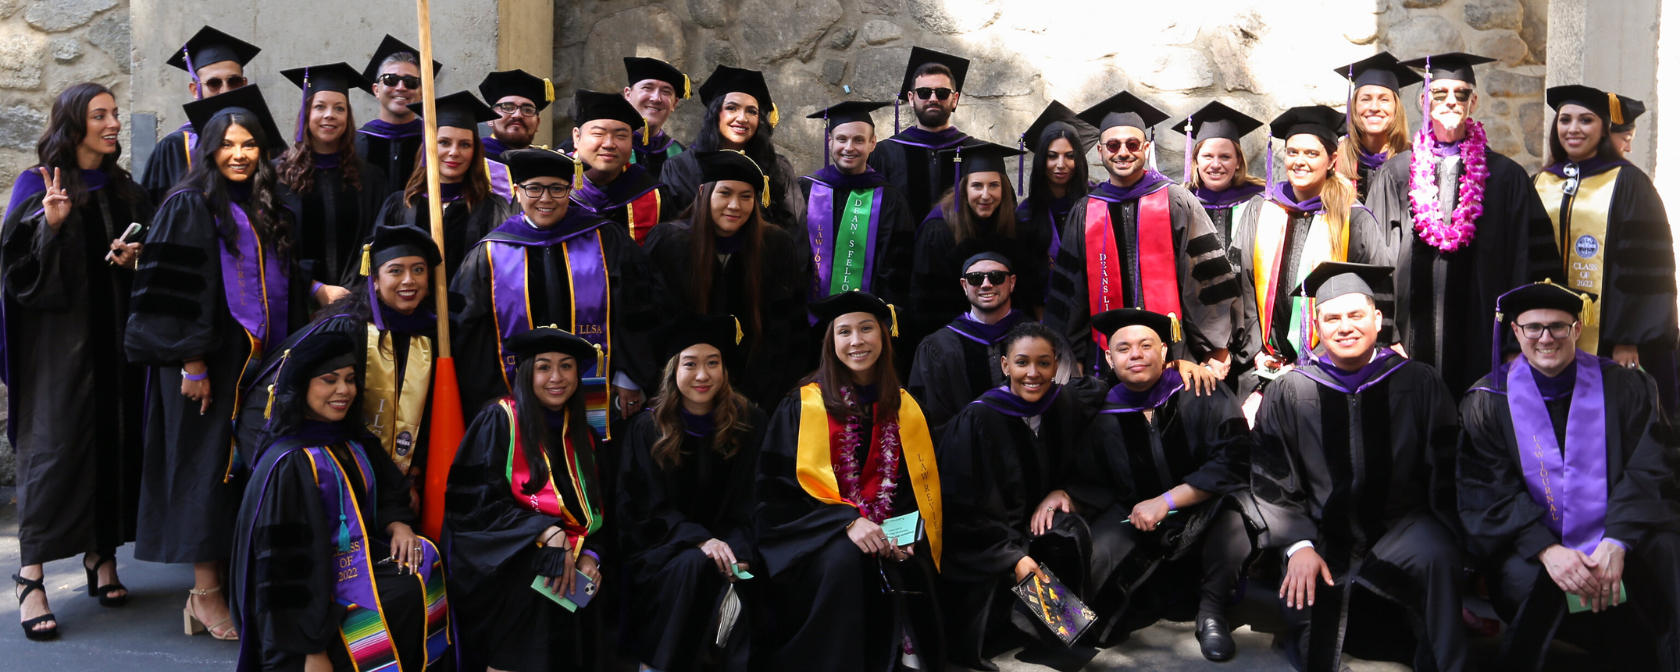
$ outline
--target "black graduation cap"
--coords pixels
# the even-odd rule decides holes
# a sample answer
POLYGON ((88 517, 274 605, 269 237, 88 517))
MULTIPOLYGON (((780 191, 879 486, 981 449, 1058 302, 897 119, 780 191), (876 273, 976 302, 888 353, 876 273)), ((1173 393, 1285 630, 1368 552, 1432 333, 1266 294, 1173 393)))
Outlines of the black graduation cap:
POLYGON ((1195 142, 1216 138, 1225 138, 1240 146, 1241 138, 1263 126, 1263 122, 1230 107, 1218 101, 1213 101, 1192 113, 1183 121, 1172 127, 1174 131, 1192 137, 1195 142))
POLYGON ((644 116, 619 93, 605 93, 581 89, 575 92, 570 113, 575 123, 580 126, 587 122, 597 120, 611 120, 623 122, 633 130, 643 130, 646 124, 644 116))
MULTIPOLYGON (((417 62, 420 50, 405 43, 387 34, 374 53, 362 75, 370 81, 377 81, 381 66, 387 58, 396 53, 406 52, 414 54, 417 62)), ((433 63, 434 77, 441 72, 442 64, 434 59, 433 63)))
POLYGON ((1451 52, 1400 62, 1404 66, 1426 70, 1429 77, 1433 79, 1447 79, 1463 81, 1472 85, 1476 83, 1473 66, 1493 62, 1497 59, 1458 52, 1451 52))
POLYGON ((285 354, 275 381, 276 389, 285 392, 300 392, 307 388, 308 380, 355 364, 356 342, 347 333, 324 330, 316 330, 292 346, 285 354))
POLYGON ((982 261, 992 261, 1001 264, 1007 269, 1013 272, 1013 264, 1007 256, 1000 252, 986 251, 970 256, 961 264, 961 273, 967 273, 969 268, 982 261))
POLYGON ((373 232, 371 242, 364 245, 361 274, 365 276, 371 275, 376 269, 394 259, 413 256, 422 257, 431 267, 440 264, 442 260, 438 247, 428 232, 414 225, 405 225, 377 226, 373 232))
POLYGON ((1006 159, 1024 154, 1022 150, 993 143, 975 138, 969 137, 956 147, 940 150, 941 155, 950 154, 959 158, 960 177, 974 173, 991 171, 1007 173, 1006 159))
POLYGON ((1362 294, 1375 299, 1376 293, 1372 288, 1386 286, 1392 275, 1393 267, 1347 262, 1323 262, 1312 271, 1293 292, 1291 296, 1309 296, 1321 303, 1349 294, 1362 294))
POLYGON ((1351 81, 1355 89, 1369 85, 1381 86, 1397 93, 1403 88, 1421 82, 1423 78, 1417 74, 1386 50, 1370 57, 1336 69, 1337 74, 1351 81))
POLYGON ((897 98, 902 101, 908 99, 908 93, 914 86, 916 70, 929 63, 940 63, 950 69, 954 91, 962 91, 970 63, 968 59, 921 47, 915 46, 911 51, 905 71, 903 82, 898 92, 897 98))
POLYGON ((286 145, 286 139, 280 133, 258 85, 250 85, 184 104, 183 108, 195 132, 202 136, 208 123, 216 117, 228 114, 241 113, 256 117, 262 131, 266 136, 271 148, 279 149, 286 145))
POLYGON ((843 315, 860 312, 870 313, 890 326, 890 334, 894 337, 898 336, 898 326, 895 308, 872 294, 858 290, 850 290, 819 299, 808 304, 809 311, 825 324, 843 315))
POLYGON ((1626 96, 1617 96, 1622 108, 1622 115, 1624 123, 1611 125, 1611 132, 1623 132, 1633 128, 1638 117, 1644 114, 1647 108, 1643 102, 1626 96))
POLYGON ((306 99, 316 93, 326 91, 346 94, 353 89, 359 89, 372 94, 372 83, 346 62, 310 66, 280 71, 281 75, 303 90, 306 99))
POLYGON ((554 325, 535 328, 508 338, 505 343, 507 349, 515 354, 516 361, 523 363, 545 353, 556 352, 574 357, 580 370, 586 370, 594 364, 598 354, 595 345, 582 338, 560 329, 554 325))
POLYGON ((685 310, 660 328, 655 335, 656 342, 660 344, 666 361, 679 355, 682 351, 699 344, 711 345, 720 351, 725 367, 733 366, 742 334, 738 320, 730 315, 707 315, 685 310))
POLYGON ((1140 325, 1154 330, 1163 343, 1173 343, 1180 339, 1180 330, 1176 319, 1168 315, 1135 308, 1121 308, 1102 312, 1092 317, 1092 326, 1106 337, 1111 338, 1120 329, 1131 326, 1140 325))
POLYGON ((169 65, 191 73, 213 63, 232 61, 244 66, 260 52, 260 48, 209 26, 204 26, 165 62, 169 65), (189 57, 191 64, 190 69, 188 63, 189 57))
POLYGON ((758 192, 764 207, 769 207, 769 178, 755 162, 740 151, 732 150, 701 151, 695 156, 701 172, 701 183, 710 183, 723 180, 737 181, 751 185, 754 190, 758 192))
POLYGON ((537 77, 519 69, 514 70, 493 72, 486 76, 478 88, 485 101, 493 104, 507 96, 519 96, 531 100, 538 111, 545 110, 554 99, 554 91, 550 79, 537 77))
POLYGON ((575 172, 578 164, 574 158, 560 152, 542 148, 533 147, 522 149, 505 151, 502 155, 501 162, 507 165, 513 182, 522 183, 534 178, 545 177, 561 178, 571 183, 576 184, 575 172))
POLYGON ((1045 136, 1054 131, 1066 131, 1072 133, 1078 140, 1080 144, 1078 148, 1082 153, 1096 142, 1100 135, 1099 131, 1061 103, 1053 100, 1041 113, 1033 123, 1022 135, 1023 142, 1030 141, 1033 151, 1042 151, 1045 136))
POLYGON ((871 112, 892 105, 888 103, 863 101, 844 101, 807 115, 807 119, 826 119, 826 130, 830 132, 836 127, 843 124, 860 121, 867 123, 873 128, 874 122, 871 112))
POLYGON ((756 100, 763 119, 773 127, 779 123, 779 114, 773 102, 762 72, 732 67, 720 64, 699 88, 699 94, 703 103, 709 106, 713 100, 729 93, 743 93, 751 96, 756 100))
POLYGON ((633 87, 639 82, 652 79, 662 81, 671 85, 675 91, 678 99, 685 99, 691 96, 691 82, 687 75, 670 64, 659 59, 640 57, 624 57, 623 60, 627 75, 627 86, 633 87))
POLYGON ((1502 320, 1514 320, 1524 312, 1537 309, 1554 309, 1563 311, 1579 317, 1585 312, 1596 296, 1590 293, 1580 292, 1546 281, 1521 286, 1506 293, 1498 298, 1496 309, 1502 320))
MULTIPOLYGON (((490 107, 469 91, 459 91, 435 99, 436 113, 436 125, 440 128, 448 127, 476 130, 479 124, 500 118, 490 107)), ((417 115, 424 115, 424 101, 409 104, 407 108, 417 115)))
POLYGON ((1123 91, 1079 113, 1078 117, 1103 132, 1111 128, 1124 126, 1147 130, 1167 119, 1168 115, 1127 91, 1123 91))
POLYGON ((1285 139, 1302 134, 1310 134, 1322 140, 1327 149, 1334 150, 1346 124, 1346 118, 1344 114, 1324 105, 1316 105, 1290 108, 1273 120, 1270 125, 1273 137, 1285 139))
POLYGON ((1637 104, 1637 113, 1630 114, 1629 104, 1630 100, 1596 88, 1583 85, 1566 85, 1548 88, 1546 92, 1546 101, 1548 106, 1557 111, 1565 104, 1575 104, 1588 108, 1611 126, 1618 126, 1632 124, 1634 118, 1644 112, 1644 104, 1635 100, 1630 102, 1637 104))

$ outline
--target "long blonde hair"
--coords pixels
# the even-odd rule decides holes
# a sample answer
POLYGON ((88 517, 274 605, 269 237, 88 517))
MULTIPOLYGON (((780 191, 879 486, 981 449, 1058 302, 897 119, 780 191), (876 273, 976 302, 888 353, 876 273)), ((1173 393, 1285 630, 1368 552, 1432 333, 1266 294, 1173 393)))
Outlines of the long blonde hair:
MULTIPOLYGON (((1249 174, 1246 155, 1239 141, 1231 141, 1236 149, 1235 153, 1237 163, 1232 182, 1226 189, 1249 185, 1264 185, 1266 180, 1249 174)), ((1196 158, 1199 154, 1200 147, 1206 142, 1215 138, 1210 138, 1197 141, 1192 149, 1191 156, 1192 169, 1187 187, 1192 190, 1200 189, 1202 185, 1199 166, 1196 165, 1196 158)))
POLYGON ((1345 237, 1344 233, 1350 224, 1352 207, 1357 204, 1357 191, 1353 182, 1334 167, 1328 173, 1326 182, 1319 195, 1324 208, 1325 223, 1329 226, 1332 254, 1337 259, 1346 260, 1348 251, 1344 243, 1345 237))
MULTIPOLYGON (((1355 110, 1358 90, 1347 111, 1347 134, 1339 141, 1337 152, 1339 160, 1338 171, 1351 182, 1357 180, 1359 163, 1358 157, 1366 133, 1360 128, 1355 110)), ((1389 123, 1382 150, 1390 157, 1411 149, 1410 137, 1408 133, 1409 123, 1406 111, 1398 93, 1394 93, 1394 110, 1389 119, 1389 123)))

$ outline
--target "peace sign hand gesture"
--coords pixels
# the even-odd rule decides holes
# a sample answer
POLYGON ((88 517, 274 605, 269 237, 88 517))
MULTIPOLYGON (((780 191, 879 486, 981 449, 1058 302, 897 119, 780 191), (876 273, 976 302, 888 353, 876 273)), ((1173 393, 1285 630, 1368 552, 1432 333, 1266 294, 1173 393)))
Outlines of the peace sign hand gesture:
POLYGON ((46 167, 38 168, 41 177, 46 184, 46 195, 42 201, 42 205, 48 225, 56 232, 68 216, 71 210, 71 201, 66 190, 61 187, 60 178, 60 169, 55 167, 49 177, 46 167))

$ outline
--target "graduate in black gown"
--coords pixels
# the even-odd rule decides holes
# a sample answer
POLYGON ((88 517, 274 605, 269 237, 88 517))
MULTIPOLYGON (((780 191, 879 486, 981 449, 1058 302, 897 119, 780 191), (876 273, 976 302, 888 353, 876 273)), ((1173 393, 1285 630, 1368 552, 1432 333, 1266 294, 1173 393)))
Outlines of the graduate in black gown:
POLYGON ((891 360, 891 334, 898 331, 891 308, 874 296, 854 290, 813 303, 810 308, 827 324, 819 366, 801 389, 778 407, 767 430, 756 472, 756 525, 774 617, 755 644, 755 667, 775 671, 885 672, 902 669, 943 670, 945 653, 935 575, 941 563, 944 523, 939 472, 928 427, 914 398, 899 388, 891 360), (893 539, 883 532, 883 522, 913 513, 919 515, 920 530, 893 539))
POLYGON ((1269 386, 1258 412, 1251 487, 1266 527, 1260 536, 1261 547, 1285 554, 1287 570, 1280 593, 1290 630, 1284 645, 1296 669, 1337 671, 1346 634, 1353 587, 1406 609, 1418 641, 1413 668, 1452 672, 1466 667, 1466 634, 1462 620, 1461 575, 1454 468, 1458 418, 1451 395, 1435 369, 1378 345, 1381 319, 1371 287, 1389 277, 1387 267, 1328 262, 1319 266, 1303 283, 1302 293, 1316 300, 1312 321, 1326 352, 1307 356, 1269 386))
POLYGON ((274 380, 274 401, 267 414, 263 457, 256 465, 239 510, 231 576, 243 636, 236 670, 393 670, 453 670, 450 617, 442 558, 435 546, 414 531, 418 516, 409 506, 405 476, 378 447, 361 422, 356 402, 360 385, 355 363, 362 345, 349 335, 321 330, 292 345, 274 380))
MULTIPOLYGON (((0 230, 0 264, 4 295, 3 354, 10 436, 17 458, 17 535, 24 581, 43 580, 43 563, 84 552, 84 568, 90 566, 87 591, 107 606, 121 606, 128 592, 116 579, 115 548, 134 539, 142 449, 141 416, 143 369, 128 362, 121 349, 140 235, 131 244, 120 239, 131 222, 149 222, 151 207, 144 192, 119 165, 121 124, 114 95, 103 85, 86 82, 58 94, 36 155, 39 163, 17 176, 0 230)), ((58 632, 43 594, 20 613, 29 639, 49 638, 58 632)))
POLYGON ((543 112, 555 99, 552 82, 546 78, 540 78, 519 69, 489 73, 477 88, 483 98, 500 117, 490 122, 492 137, 481 139, 487 159, 500 162, 504 150, 529 148, 541 125, 543 112))
POLYGON ((347 287, 358 278, 361 246, 371 233, 388 192, 386 174, 356 153, 353 129, 354 118, 347 95, 353 88, 371 92, 371 84, 349 65, 340 63, 287 70, 280 73, 305 91, 292 144, 277 166, 280 181, 286 188, 283 196, 286 206, 298 215, 297 254, 299 268, 312 280, 329 285, 347 287))
POLYGON ((1558 112, 1549 133, 1550 165, 1533 177, 1569 273, 1567 286, 1598 296, 1583 318, 1580 349, 1629 367, 1639 367, 1654 376, 1664 410, 1672 414, 1680 403, 1680 383, 1677 379, 1675 349, 1680 337, 1680 317, 1676 310, 1674 244, 1662 198, 1645 172, 1620 157, 1609 128, 1629 119, 1619 96, 1589 87, 1574 85, 1547 89, 1547 103, 1558 112))
POLYGON ((1349 80, 1349 100, 1346 110, 1348 128, 1337 149, 1338 171, 1355 185, 1359 200, 1365 203, 1369 197, 1372 183, 1371 175, 1390 158, 1411 149, 1407 116, 1400 90, 1422 81, 1421 77, 1385 50, 1366 59, 1335 69, 1338 74, 1349 80))
MULTIPOLYGON (((630 163, 642 166, 656 182, 662 178, 664 163, 687 150, 685 146, 666 133, 664 128, 676 106, 692 95, 692 84, 687 75, 667 62, 655 58, 639 57, 623 57, 627 80, 622 95, 643 118, 645 125, 634 129, 630 163)), ((555 146, 563 152, 570 153, 576 151, 569 136, 555 146)))
POLYGON ((1547 214, 1525 172, 1516 162, 1490 149, 1483 126, 1472 119, 1479 103, 1473 66, 1493 59, 1454 53, 1407 61, 1403 65, 1429 69, 1420 104, 1430 110, 1409 151, 1397 154, 1371 175, 1370 195, 1366 202, 1379 224, 1389 230, 1396 299, 1395 338, 1406 356, 1436 368, 1457 400, 1475 380, 1493 370, 1500 357, 1486 349, 1485 326, 1494 320, 1493 304, 1499 295, 1519 285, 1547 278, 1562 278, 1563 268, 1547 214), (1413 199, 1413 190, 1435 195, 1434 199, 1413 199))
POLYGON ((1518 342, 1523 354, 1475 384, 1461 404, 1464 432, 1459 440, 1459 508, 1471 552, 1485 570, 1496 611, 1509 624, 1497 669, 1538 671, 1553 634, 1588 648, 1597 664, 1616 669, 1680 670, 1680 494, 1673 490, 1676 438, 1666 424, 1648 376, 1577 348, 1588 313, 1582 295, 1553 284, 1533 284, 1515 290, 1499 299, 1499 309, 1512 326, 1496 325, 1495 337, 1518 342), (1567 614, 1565 601, 1582 602, 1594 606, 1590 613, 1567 614))
POLYGON ((760 585, 768 579, 742 581, 735 572, 762 572, 753 533, 753 477, 767 416, 732 387, 729 371, 740 364, 735 321, 730 316, 680 313, 662 329, 658 339, 666 359, 661 383, 649 411, 632 419, 622 458, 616 521, 632 596, 627 624, 638 662, 659 671, 747 670, 752 623, 763 620, 760 585), (719 616, 732 601, 739 610, 732 626, 720 636, 719 616))
POLYGON ((894 133, 871 154, 868 165, 884 176, 906 199, 912 221, 919 223, 935 208, 944 194, 951 189, 957 177, 953 156, 940 153, 964 143, 970 137, 951 123, 951 116, 958 107, 970 60, 917 46, 913 47, 896 100, 911 102, 915 124, 901 131, 898 124, 898 103, 895 103, 894 133))
POLYGON ((806 369, 809 354, 804 262, 788 232, 767 222, 762 207, 765 176, 749 158, 735 151, 695 152, 702 170, 701 199, 697 200, 688 219, 661 223, 647 239, 644 250, 663 287, 675 295, 663 297, 674 308, 681 306, 703 314, 735 316, 743 332, 738 363, 732 368, 735 389, 760 407, 772 408, 794 388, 806 369))
POLYGON ((692 151, 733 150, 743 152, 764 170, 769 179, 769 205, 765 206, 766 216, 772 224, 790 230, 797 224, 802 203, 797 185, 797 175, 788 159, 776 151, 773 138, 780 116, 762 72, 719 65, 697 90, 705 109, 698 134, 687 150, 668 159, 661 170, 660 180, 668 186, 677 212, 684 212, 695 200, 702 180, 701 169, 692 151))
POLYGON ((981 252, 970 257, 961 264, 957 280, 971 308, 924 338, 916 349, 907 388, 920 402, 925 416, 936 437, 942 436, 943 427, 983 393, 1008 383, 998 363, 1002 357, 1003 340, 1017 324, 1032 321, 1029 315, 1014 307, 1013 298, 1019 285, 1009 257, 996 252, 981 252))
POLYGON ((1215 661, 1230 659, 1236 652, 1225 610, 1255 548, 1249 532, 1258 522, 1247 489, 1252 436, 1231 391, 1223 386, 1194 393, 1188 385, 1200 386, 1166 364, 1175 328, 1169 316, 1136 309, 1117 309, 1097 314, 1093 324, 1108 338, 1105 353, 1115 381, 1088 429, 1069 450, 1070 473, 1065 490, 1046 497, 1044 516, 1058 511, 1079 514, 1089 525, 1093 537, 1086 600, 1107 623, 1099 624, 1102 644, 1151 624, 1171 611, 1172 603, 1196 600, 1196 634, 1204 656, 1215 661))
POLYGON ((1122 92, 1080 113, 1080 118, 1101 130, 1099 152, 1109 176, 1071 211, 1061 233, 1061 244, 1045 312, 1045 323, 1061 330, 1088 373, 1102 367, 1103 341, 1090 330, 1090 316, 1111 309, 1131 306, 1177 317, 1186 332, 1174 356, 1210 364, 1221 378, 1228 367, 1234 329, 1231 304, 1241 295, 1238 279, 1199 200, 1147 165, 1152 146, 1149 130, 1168 116, 1130 93, 1122 92))
MULTIPOLYGON (((1196 111, 1171 129, 1186 135, 1186 142, 1192 147, 1183 184, 1201 203, 1226 251, 1230 252, 1236 238, 1237 224, 1249 208, 1254 207, 1264 200, 1267 182, 1248 173, 1247 156, 1242 149, 1242 139, 1266 124, 1214 100, 1196 111)), ((1230 254, 1232 265, 1240 265, 1241 261, 1235 254, 1230 254)))
POLYGON ((945 508, 950 515, 946 560, 941 573, 940 589, 952 662, 980 670, 997 670, 988 658, 1014 645, 1011 629, 1051 641, 1060 641, 1020 604, 1010 589, 1031 574, 1048 581, 1047 568, 1076 594, 1084 591, 1091 544, 1089 527, 1081 516, 1050 509, 1051 495, 1066 486, 1072 446, 1096 414, 1053 381, 1058 369, 1059 335, 1038 322, 1023 322, 1000 340, 1002 355, 990 361, 1006 380, 964 406, 938 443, 945 508))
POLYGON ((597 644, 605 616, 600 605, 569 611, 554 599, 572 593, 584 576, 602 586, 601 557, 611 530, 603 525, 607 502, 597 464, 602 442, 587 420, 580 378, 594 363, 597 351, 592 342, 551 327, 539 327, 508 339, 508 352, 517 362, 512 393, 481 410, 468 429, 450 473, 442 542, 450 569, 449 582, 465 656, 504 672, 540 672, 591 668, 589 660, 606 648, 597 644))
MULTIPOLYGON (((436 99, 438 154, 444 237, 439 243, 445 253, 458 259, 500 223, 518 212, 517 205, 499 193, 491 167, 504 168, 503 164, 486 162, 477 131, 478 124, 494 118, 496 114, 469 92, 462 91, 436 99)), ((430 231, 427 170, 425 164, 418 164, 406 178, 405 186, 385 199, 378 217, 378 225, 385 227, 408 226, 430 231)), ((445 266, 446 279, 453 277, 454 270, 445 266)), ((417 113, 423 104, 413 102, 412 106, 417 113)))
MULTIPOLYGON (((378 103, 378 117, 361 126, 355 138, 355 149, 358 156, 379 167, 387 177, 387 187, 390 192, 401 193, 416 168, 418 156, 424 146, 424 123, 410 106, 419 106, 422 97, 418 50, 387 34, 363 71, 363 76, 373 84, 372 91, 378 103)), ((434 75, 441 71, 443 64, 433 61, 434 75)))
POLYGON ((643 244, 658 223, 675 219, 680 210, 670 188, 659 181, 644 167, 631 161, 635 133, 646 132, 647 126, 639 112, 619 94, 580 90, 574 95, 570 115, 576 124, 571 135, 575 150, 573 157, 583 164, 582 181, 573 186, 571 197, 575 207, 611 221, 628 231, 637 244, 643 244))
MULTIPOLYGON (((213 636, 228 640, 238 636, 226 615, 218 574, 230 550, 245 464, 237 460, 232 424, 241 405, 240 391, 264 355, 303 322, 310 309, 308 283, 292 264, 294 216, 281 205, 271 158, 283 142, 259 89, 253 85, 184 106, 203 142, 197 146, 193 169, 155 214, 138 266, 124 345, 129 360, 149 366, 145 411, 145 450, 135 557, 149 562, 194 563, 196 586, 187 607, 189 618, 208 626, 213 636)), ((323 286, 313 294, 323 304, 328 292, 323 286)))
MULTIPOLYGON (((205 25, 182 47, 174 51, 166 61, 167 65, 187 72, 192 79, 187 88, 194 100, 200 100, 245 86, 250 81, 243 68, 260 52, 260 48, 205 25)), ((142 173, 141 182, 153 204, 161 204, 189 171, 194 160, 198 134, 189 121, 157 141, 142 173)))
POLYGON ((1035 317, 1041 318, 1043 303, 1048 297, 1048 280, 1061 244, 1060 231, 1073 207, 1090 192, 1089 167, 1085 157, 1100 135, 1097 129, 1078 117, 1072 110, 1053 100, 1021 137, 1023 146, 1029 148, 1033 155, 1031 176, 1026 185, 1016 184, 1017 188, 1027 188, 1027 196, 1016 208, 1016 221, 1026 223, 1038 236, 1032 243, 1032 251, 1046 251, 1042 266, 1045 277, 1042 290, 1046 295, 1035 299, 1035 317))
POLYGON ((904 195, 868 162, 879 147, 872 111, 885 107, 887 103, 845 101, 806 116, 826 121, 825 167, 800 179, 805 206, 800 213, 802 225, 794 233, 801 257, 812 260, 807 297, 812 300, 856 289, 876 295, 891 304, 908 305, 908 291, 916 222, 911 220, 904 195))
POLYGON ((309 325, 300 329, 267 356, 244 392, 244 406, 238 421, 237 438, 244 462, 254 465, 261 456, 264 411, 270 398, 269 388, 284 358, 284 352, 311 334, 331 332, 346 334, 360 346, 354 361, 361 401, 359 414, 372 438, 365 447, 381 452, 412 480, 408 488, 416 492, 423 486, 432 398, 431 389, 437 352, 436 319, 432 311, 433 273, 442 259, 428 233, 415 227, 380 227, 363 253, 369 272, 346 297, 318 311, 309 325))
POLYGON ((641 409, 643 391, 658 381, 647 332, 661 322, 662 292, 656 290, 658 279, 642 250, 623 228, 569 205, 566 195, 575 173, 573 159, 557 152, 535 148, 506 152, 523 210, 506 219, 465 255, 449 289, 463 298, 455 318, 461 323, 455 341, 463 406, 470 414, 484 404, 509 393, 514 371, 503 341, 536 325, 557 324, 601 347, 605 357, 585 373, 583 384, 596 404, 590 407, 590 420, 597 431, 612 439, 606 424, 609 406, 617 417, 628 418, 641 409))

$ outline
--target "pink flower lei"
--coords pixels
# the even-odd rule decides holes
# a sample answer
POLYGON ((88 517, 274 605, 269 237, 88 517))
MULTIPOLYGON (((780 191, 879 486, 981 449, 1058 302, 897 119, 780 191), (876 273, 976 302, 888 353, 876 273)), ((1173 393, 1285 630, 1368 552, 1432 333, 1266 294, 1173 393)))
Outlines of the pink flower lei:
POLYGON ((1424 241, 1442 251, 1452 251, 1469 244, 1475 237, 1475 223, 1483 212, 1483 200, 1486 180, 1489 174, 1486 157, 1487 139, 1483 126, 1478 122, 1467 119, 1467 138, 1460 144, 1464 170, 1459 182, 1458 203, 1453 212, 1450 226, 1444 222, 1439 202, 1439 189, 1434 169, 1438 161, 1436 154, 1437 143, 1427 123, 1414 137, 1414 152, 1410 164, 1410 200, 1415 230, 1424 241))
MULTIPOLYGON (((897 421, 889 421, 883 426, 879 446, 882 455, 879 486, 875 497, 867 501, 863 500, 863 485, 861 481, 862 464, 867 460, 867 453, 861 453, 864 448, 863 424, 854 415, 847 419, 841 433, 841 462, 836 474, 841 493, 848 501, 857 503, 860 513, 872 522, 879 524, 890 516, 894 496, 896 489, 900 458, 898 427, 897 421)), ((850 387, 842 387, 841 392, 842 401, 850 408, 857 408, 855 393, 850 387)))

